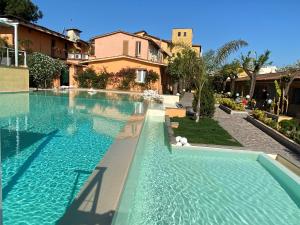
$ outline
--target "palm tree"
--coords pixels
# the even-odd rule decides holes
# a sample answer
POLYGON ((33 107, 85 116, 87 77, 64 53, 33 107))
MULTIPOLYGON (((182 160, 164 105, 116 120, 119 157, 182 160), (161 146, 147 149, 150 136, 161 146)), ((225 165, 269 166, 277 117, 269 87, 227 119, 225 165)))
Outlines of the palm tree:
POLYGON ((222 67, 218 73, 223 79, 225 83, 228 78, 230 79, 230 92, 233 93, 235 92, 235 81, 238 77, 239 74, 243 71, 241 67, 240 62, 237 60, 233 60, 232 62, 223 66, 222 67))
POLYGON ((246 41, 242 40, 235 40, 228 42, 223 45, 223 46, 218 49, 215 58, 215 63, 218 65, 224 63, 225 60, 232 54, 237 51, 241 48, 249 45, 248 44, 246 41))
POLYGON ((189 78, 194 85, 196 89, 197 96, 195 96, 197 100, 196 109, 196 122, 199 122, 200 118, 201 96, 203 88, 208 79, 208 77, 215 74, 219 67, 219 65, 225 61, 229 55, 236 51, 242 47, 247 45, 247 42, 242 40, 233 41, 229 42, 224 45, 219 49, 217 51, 215 55, 210 54, 206 54, 202 57, 197 57, 196 54, 189 59, 191 59, 186 70, 189 78))
POLYGON ((201 96, 203 88, 209 77, 215 74, 222 63, 227 59, 229 55, 235 52, 241 48, 248 45, 246 41, 240 40, 235 40, 229 42, 225 44, 214 53, 213 50, 209 52, 202 57, 199 57, 196 53, 191 47, 181 43, 180 42, 177 46, 183 50, 176 57, 172 59, 168 67, 168 71, 175 79, 184 78, 185 81, 191 84, 196 89, 196 93, 195 98, 197 99, 196 110, 196 122, 199 122, 200 118, 201 96))
POLYGON ((252 52, 250 50, 247 55, 242 55, 241 58, 241 64, 243 69, 250 79, 251 84, 249 93, 250 97, 250 99, 252 99, 254 94, 256 84, 256 80, 257 76, 258 75, 261 68, 267 65, 273 64, 271 63, 273 62, 269 62, 270 54, 271 52, 268 50, 267 49, 264 53, 259 56, 257 56, 256 52, 254 52, 255 56, 254 57, 250 56, 252 55, 252 52))

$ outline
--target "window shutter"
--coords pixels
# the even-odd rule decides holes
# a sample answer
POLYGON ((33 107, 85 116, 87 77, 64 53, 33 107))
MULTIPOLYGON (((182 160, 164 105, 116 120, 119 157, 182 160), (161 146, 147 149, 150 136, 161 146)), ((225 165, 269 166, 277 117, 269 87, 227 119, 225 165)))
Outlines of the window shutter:
POLYGON ((123 40, 123 55, 128 55, 129 48, 128 47, 128 40, 123 40))
POLYGON ((138 56, 138 42, 136 42, 135 55, 138 56))

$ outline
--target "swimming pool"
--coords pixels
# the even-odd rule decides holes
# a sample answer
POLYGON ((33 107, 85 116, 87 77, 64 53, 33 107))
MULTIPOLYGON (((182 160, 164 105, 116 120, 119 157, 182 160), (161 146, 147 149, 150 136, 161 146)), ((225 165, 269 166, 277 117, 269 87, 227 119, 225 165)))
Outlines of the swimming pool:
MULTIPOLYGON (((299 196, 300 189, 296 189, 296 197, 285 188, 267 169, 276 174, 279 179, 285 179, 282 174, 270 165, 266 156, 255 153, 239 153, 231 151, 219 151, 215 149, 197 150, 186 149, 171 151, 168 147, 163 122, 164 116, 159 112, 149 110, 147 117, 121 199, 117 213, 114 219, 114 225, 167 225, 172 224, 189 225, 207 225, 289 225, 298 225, 300 220, 299 196)), ((296 185, 300 186, 299 178, 296 185)))
POLYGON ((92 93, 72 91, 64 93, 47 91, 43 92, 0 94, 1 159, 2 167, 3 213, 5 225, 34 224, 54 224, 59 220, 97 164, 103 157, 128 120, 140 107, 140 97, 110 93, 92 93))

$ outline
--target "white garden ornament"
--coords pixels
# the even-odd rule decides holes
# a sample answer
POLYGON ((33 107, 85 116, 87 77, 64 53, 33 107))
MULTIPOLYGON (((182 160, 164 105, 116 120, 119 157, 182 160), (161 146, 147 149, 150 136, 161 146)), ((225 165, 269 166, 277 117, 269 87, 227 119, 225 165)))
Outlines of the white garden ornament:
POLYGON ((176 139, 176 146, 191 146, 188 142, 187 138, 179 136, 178 136, 174 139, 176 139))
POLYGON ((180 141, 182 137, 180 136, 178 136, 174 139, 176 139, 176 142, 180 142, 180 141))
POLYGON ((183 145, 188 143, 187 138, 184 137, 180 139, 180 141, 183 145))

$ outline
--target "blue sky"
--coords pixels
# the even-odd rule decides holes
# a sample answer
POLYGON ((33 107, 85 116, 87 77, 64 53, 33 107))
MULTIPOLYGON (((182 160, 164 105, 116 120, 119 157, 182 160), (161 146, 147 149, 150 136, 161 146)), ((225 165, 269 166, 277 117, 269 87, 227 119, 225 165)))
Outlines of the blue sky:
POLYGON ((44 18, 37 23, 60 32, 65 28, 72 27, 76 27, 82 30, 82 39, 87 40, 93 36, 121 29, 127 31, 132 32, 140 30, 145 30, 149 33, 165 39, 171 39, 171 29, 177 27, 191 27, 194 31, 194 43, 202 45, 204 50, 212 49, 216 49, 226 42, 235 39, 243 39, 250 43, 248 47, 237 53, 235 57, 239 57, 241 53, 250 50, 254 50, 260 53, 267 49, 272 50, 271 59, 274 65, 281 66, 295 62, 300 56, 300 0, 172 0, 113 0, 109 1, 93 0, 87 0, 83 1, 75 0, 33 0, 40 8, 44 14, 44 18))

